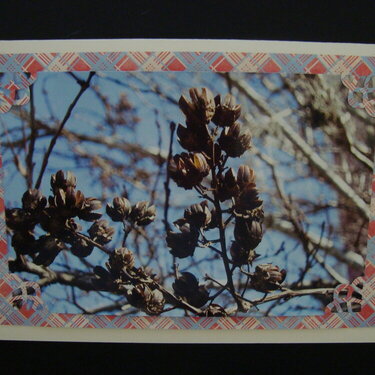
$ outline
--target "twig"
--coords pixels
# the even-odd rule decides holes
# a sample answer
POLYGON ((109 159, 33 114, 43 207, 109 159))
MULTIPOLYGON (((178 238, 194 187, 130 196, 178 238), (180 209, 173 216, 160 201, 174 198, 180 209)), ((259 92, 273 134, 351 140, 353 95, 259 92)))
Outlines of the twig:
POLYGON ((28 188, 31 188, 33 183, 33 168, 34 170, 33 156, 35 147, 35 143, 38 135, 38 130, 35 124, 35 116, 34 93, 34 86, 33 84, 29 86, 30 98, 30 126, 31 130, 30 135, 30 140, 28 150, 26 157, 27 177, 27 182, 28 188))
POLYGON ((49 157, 55 145, 57 140, 61 133, 66 123, 70 117, 73 110, 78 101, 82 95, 87 89, 93 76, 95 75, 95 72, 90 72, 87 80, 81 83, 81 87, 78 93, 71 104, 70 104, 66 113, 60 125, 52 139, 43 159, 42 164, 37 181, 35 185, 35 189, 39 189, 45 170, 47 166, 49 157))

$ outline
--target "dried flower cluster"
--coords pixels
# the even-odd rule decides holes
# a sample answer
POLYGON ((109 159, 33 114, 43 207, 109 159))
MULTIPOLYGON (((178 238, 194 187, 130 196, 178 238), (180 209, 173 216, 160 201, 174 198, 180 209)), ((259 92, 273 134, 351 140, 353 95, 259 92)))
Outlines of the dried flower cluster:
MULTIPOLYGON (((215 293, 210 293, 206 284, 199 284, 198 278, 191 272, 180 272, 174 262, 174 281, 172 285, 173 292, 166 290, 149 268, 137 267, 135 253, 127 247, 127 237, 133 230, 142 230, 156 219, 156 207, 147 201, 139 201, 133 204, 125 197, 116 197, 106 207, 106 213, 112 222, 122 224, 123 238, 121 246, 112 251, 107 248, 117 231, 98 211, 102 205, 101 201, 93 197, 86 197, 77 187, 77 178, 70 172, 59 171, 50 177, 51 194, 47 199, 38 189, 29 189, 23 195, 21 208, 6 209, 6 223, 12 234, 12 242, 17 258, 9 263, 10 269, 21 271, 28 260, 47 269, 54 261, 61 251, 68 251, 80 258, 88 257, 96 248, 109 254, 105 267, 94 265, 92 284, 94 290, 111 292, 126 297, 128 303, 150 315, 158 315, 165 311, 166 304, 205 316, 228 316, 226 306, 221 306, 216 299, 222 292, 229 293, 237 307, 237 311, 247 311, 250 305, 235 288, 233 281, 234 271, 242 272, 242 265, 253 266, 253 262, 260 256, 255 250, 262 240, 263 232, 262 224, 264 219, 263 202, 260 198, 254 170, 243 164, 236 171, 226 164, 232 158, 238 158, 251 148, 251 134, 239 121, 242 109, 228 93, 223 100, 218 94, 215 98, 207 88, 191 88, 189 101, 184 95, 179 99, 179 106, 186 118, 185 125, 179 124, 177 130, 178 142, 185 151, 174 156, 171 151, 167 169, 167 182, 171 178, 178 186, 188 190, 194 189, 201 199, 185 209, 182 217, 174 222, 176 230, 172 231, 166 218, 166 243, 174 259, 193 257, 197 248, 215 252, 216 257, 222 261, 227 280, 225 285, 218 283, 221 289, 215 293), (91 222, 86 234, 82 233, 82 222, 91 222), (232 234, 233 241, 228 244, 228 237, 232 234)), ((248 272, 247 288, 266 293, 280 289, 287 272, 272 264, 257 264, 253 272, 248 272)), ((167 215, 169 206, 166 199, 165 210, 167 215)))
MULTIPOLYGON (((255 250, 262 240, 263 232, 262 223, 264 218, 263 203, 259 196, 254 169, 242 164, 236 173, 233 168, 228 168, 227 163, 230 158, 238 158, 251 148, 251 133, 238 122, 241 114, 241 106, 235 103, 233 96, 229 94, 222 100, 219 94, 215 98, 208 88, 193 88, 189 90, 190 100, 181 95, 179 105, 186 118, 186 125, 179 124, 177 130, 178 142, 187 151, 173 156, 168 169, 170 176, 178 186, 187 189, 195 189, 204 200, 191 206, 185 210, 183 218, 179 219, 174 223, 178 231, 168 231, 166 241, 172 255, 178 258, 193 256, 197 247, 210 243, 220 243, 221 249, 214 248, 221 255, 227 276, 227 288, 237 302, 240 310, 244 309, 234 289, 232 277, 235 268, 246 264, 251 265, 260 256, 255 250), (234 223, 233 240, 228 250, 226 243, 227 228, 232 221, 234 223), (207 240, 205 232, 213 229, 219 230, 219 238, 212 241, 207 240), (224 210, 222 204, 230 207, 225 212, 229 214, 228 220, 224 220, 224 210), (226 256, 229 249, 231 260, 226 256)), ((176 294, 194 306, 202 307, 210 300, 208 292, 203 285, 199 286, 196 277, 188 272, 177 275, 173 287, 176 294)), ((286 274, 285 270, 281 270, 276 266, 265 264, 256 266, 255 272, 251 274, 250 288, 264 293, 280 288, 286 274)), ((209 316, 225 316, 225 308, 211 301, 202 314, 209 316)))

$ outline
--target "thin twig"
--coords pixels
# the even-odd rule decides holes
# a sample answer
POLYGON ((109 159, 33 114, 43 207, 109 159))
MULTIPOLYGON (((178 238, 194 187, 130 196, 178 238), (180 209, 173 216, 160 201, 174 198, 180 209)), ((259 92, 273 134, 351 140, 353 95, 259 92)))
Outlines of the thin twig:
POLYGON ((63 130, 64 126, 70 117, 73 110, 78 101, 82 95, 87 89, 93 76, 95 75, 95 72, 90 72, 88 77, 86 81, 80 83, 81 87, 78 93, 71 104, 70 104, 66 113, 60 125, 55 134, 51 140, 50 144, 44 156, 39 174, 35 187, 37 190, 40 187, 44 173, 48 163, 48 160, 50 156, 58 138, 63 130))

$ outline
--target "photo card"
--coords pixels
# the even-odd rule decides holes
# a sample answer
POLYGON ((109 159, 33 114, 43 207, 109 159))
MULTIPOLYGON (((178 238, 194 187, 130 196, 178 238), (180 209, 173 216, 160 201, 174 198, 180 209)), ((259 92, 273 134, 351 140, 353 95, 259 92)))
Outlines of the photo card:
MULTIPOLYGON (((374 317, 374 217, 375 63, 373 54, 279 52, 278 43, 239 44, 243 52, 216 50, 207 41, 199 50, 183 49, 184 42, 175 50, 141 48, 143 44, 111 51, 59 51, 58 47, 43 52, 5 52, 0 54, 0 113, 1 136, 2 230, 0 264, 0 324, 24 326, 145 329, 292 329, 373 327, 374 317)), ((319 49, 313 42, 303 48, 319 49)), ((291 52, 297 46, 285 44, 291 52)))

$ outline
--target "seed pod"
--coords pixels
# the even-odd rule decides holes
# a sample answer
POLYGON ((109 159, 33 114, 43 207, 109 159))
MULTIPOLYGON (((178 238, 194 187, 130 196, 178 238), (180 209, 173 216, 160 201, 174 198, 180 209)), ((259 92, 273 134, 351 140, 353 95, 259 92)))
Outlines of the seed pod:
POLYGON ((11 243, 13 247, 17 254, 31 254, 35 252, 35 238, 30 231, 15 231, 12 237, 11 243))
POLYGON ((197 245, 199 234, 198 230, 194 227, 190 226, 191 225, 187 223, 179 227, 181 233, 177 233, 170 231, 167 235, 166 239, 167 245, 171 248, 170 253, 174 256, 180 258, 185 258, 194 254, 195 249, 197 245))
POLYGON ((232 125, 240 116, 241 112, 241 105, 236 105, 235 99, 231 94, 227 94, 221 102, 221 96, 217 95, 214 100, 216 105, 215 115, 213 116, 212 120, 216 125, 224 127, 228 126, 228 127, 232 125))
POLYGON ((181 146, 186 150, 190 152, 205 152, 203 151, 209 152, 212 148, 212 141, 206 126, 202 126, 198 127, 191 125, 185 127, 179 123, 177 130, 177 134, 178 140, 181 146))
POLYGON ((200 316, 209 317, 224 317, 228 316, 228 315, 223 307, 217 304, 210 304, 200 315, 200 316))
POLYGON ((257 266, 253 275, 251 278, 251 287, 256 290, 262 292, 267 293, 274 290, 280 289, 282 283, 285 279, 287 271, 283 269, 281 271, 278 266, 270 264, 263 264, 257 266))
POLYGON ((239 193, 239 187, 237 183, 236 177, 232 168, 230 168, 225 174, 223 178, 223 176, 219 176, 218 181, 218 196, 221 202, 225 202, 223 201, 233 198, 231 197, 236 197, 239 193))
POLYGON ((241 165, 238 170, 237 175, 237 182, 238 186, 242 189, 246 186, 250 184, 255 184, 255 173, 253 169, 246 165, 241 165))
POLYGON ((102 219, 98 220, 96 220, 91 226, 88 231, 90 238, 94 241, 99 243, 100 244, 105 244, 111 241, 114 233, 115 233, 115 229, 113 227, 109 226, 109 224, 106 220, 102 219))
POLYGON ((52 236, 48 235, 42 235, 35 243, 35 248, 38 254, 34 260, 34 263, 38 265, 48 266, 53 263, 53 262, 62 249, 64 249, 64 244, 58 239, 52 236))
POLYGON ((55 212, 60 216, 65 218, 74 217, 78 215, 82 209, 84 204, 85 198, 81 191, 75 191, 74 188, 69 186, 64 190, 60 188, 56 192, 55 197, 49 197, 50 208, 51 207, 55 208, 55 212))
POLYGON ((235 222, 234 233, 235 240, 237 241, 240 246, 246 249, 254 249, 258 246, 262 239, 263 234, 262 225, 258 221, 254 220, 249 220, 237 217, 235 222))
POLYGON ((52 234, 59 235, 65 230, 66 222, 69 222, 69 218, 68 220, 64 217, 58 215, 58 211, 54 208, 52 207, 48 207, 41 213, 40 218, 40 224, 43 230, 52 234))
POLYGON ((208 302, 209 298, 209 293, 205 287, 204 285, 201 285, 196 292, 192 295, 186 298, 186 301, 191 305, 195 307, 199 308, 203 306, 208 302))
POLYGON ((47 203, 47 200, 38 189, 29 189, 23 194, 22 199, 22 203, 23 209, 33 211, 40 211, 44 209, 47 203))
POLYGON ((131 305, 141 309, 145 308, 150 301, 152 297, 152 292, 149 287, 145 284, 138 284, 132 288, 129 288, 126 293, 126 296, 128 301, 131 305))
POLYGON ((242 189, 238 196, 235 200, 235 210, 234 212, 236 216, 246 218, 262 221, 264 217, 263 206, 263 201, 259 197, 259 192, 255 185, 256 184, 249 184, 242 189))
POLYGON ((175 281, 172 285, 176 295, 182 297, 189 297, 194 295, 198 291, 199 285, 197 278, 191 273, 189 272, 182 272, 175 281))
POLYGON ((150 206, 150 203, 146 201, 140 201, 135 204, 131 209, 130 219, 136 224, 140 226, 145 226, 149 224, 153 221, 154 221, 156 214, 156 207, 153 205, 150 206))
POLYGON ((186 153, 181 153, 174 156, 169 166, 169 171, 171 178, 175 181, 177 185, 186 189, 190 189, 194 186, 198 185, 202 182, 203 178, 209 174, 210 168, 203 154, 199 153, 188 154, 186 153))
POLYGON ((130 203, 129 200, 123 197, 114 197, 112 205, 108 204, 107 203, 106 210, 107 214, 110 216, 113 221, 118 222, 122 222, 128 218, 131 212, 132 208, 130 203))
POLYGON ((72 172, 68 171, 66 173, 66 177, 63 172, 64 171, 60 170, 55 174, 51 175, 51 179, 50 181, 52 190, 55 195, 59 189, 61 189, 65 191, 68 187, 75 189, 76 187, 77 180, 75 176, 72 172))
POLYGON ((85 198, 82 205, 79 209, 77 215, 80 219, 87 221, 94 221, 99 219, 102 215, 103 214, 92 212, 99 209, 102 207, 101 201, 93 197, 88 197, 90 198, 85 198))
POLYGON ((151 292, 151 296, 149 300, 150 301, 147 301, 145 305, 144 310, 148 315, 158 315, 163 311, 165 303, 165 299, 163 293, 157 289, 156 289, 151 292))
POLYGON ((225 127, 222 132, 218 140, 218 142, 222 150, 226 152, 228 156, 233 157, 239 157, 245 152, 251 148, 251 135, 249 130, 244 130, 246 131, 241 132, 241 127, 239 123, 235 123, 229 127, 225 127))
POLYGON ((95 275, 99 278, 93 279, 93 284, 97 290, 111 290, 114 286, 113 279, 111 275, 107 270, 100 266, 96 266, 94 267, 94 271, 95 275))
POLYGON ((121 247, 116 249, 115 251, 111 253, 108 261, 107 266, 113 276, 116 278, 120 277, 122 272, 124 268, 127 269, 131 269, 135 266, 135 261, 134 254, 130 250, 125 247, 121 247))
POLYGON ((252 265, 253 261, 258 257, 261 256, 252 249, 250 248, 245 248, 240 245, 237 241, 233 241, 230 249, 230 253, 232 258, 233 263, 236 265, 243 265, 248 264, 252 265))
POLYGON ((76 256, 81 258, 89 256, 92 252, 94 248, 94 246, 89 242, 85 239, 80 237, 74 237, 74 239, 72 242, 70 250, 72 254, 76 256))
POLYGON ((6 209, 6 223, 7 227, 14 230, 18 230, 25 231, 30 230, 34 228, 37 222, 37 220, 34 215, 30 213, 30 212, 20 208, 14 208, 12 209, 6 209))
POLYGON ((207 201, 202 201, 201 203, 192 205, 187 209, 186 209, 184 213, 184 217, 187 221, 189 223, 193 226, 197 227, 198 228, 206 228, 210 222, 211 220, 211 213, 208 207, 208 205, 207 201))
POLYGON ((188 122, 192 123, 205 124, 209 123, 213 116, 215 112, 215 103, 214 98, 211 92, 208 88, 203 88, 200 90, 197 88, 191 88, 189 92, 192 102, 188 101, 183 94, 180 98, 179 102, 179 106, 181 110, 185 115, 188 122))

